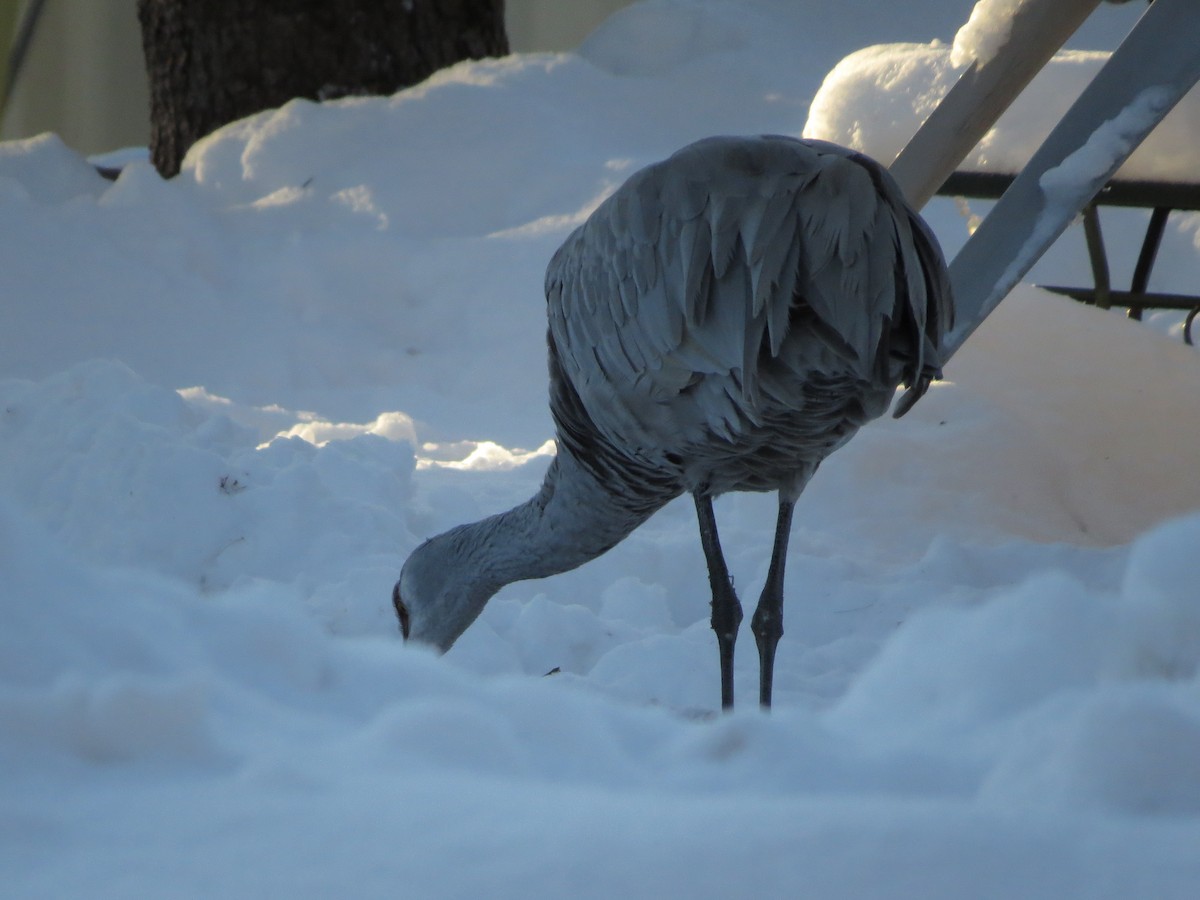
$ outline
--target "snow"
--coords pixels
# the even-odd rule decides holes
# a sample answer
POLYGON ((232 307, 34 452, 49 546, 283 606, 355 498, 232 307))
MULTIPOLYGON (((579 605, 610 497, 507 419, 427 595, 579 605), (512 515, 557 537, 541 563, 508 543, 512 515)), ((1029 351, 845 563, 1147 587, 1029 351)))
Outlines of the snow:
MULTIPOLYGON (((525 500, 541 482, 553 432, 545 404, 543 267, 567 231, 632 171, 704 133, 799 132, 820 78, 851 50, 881 40, 947 40, 965 17, 964 3, 848 6, 820 35, 791 2, 643 3, 608 20, 576 54, 520 56, 459 66, 392 98, 289 105, 230 126, 194 148, 180 177, 164 184, 136 151, 112 184, 52 136, 0 145, 0 758, 0 895, 15 897, 499 896, 1192 897, 1200 874, 1200 616, 1194 590, 1200 527, 1200 366, 1195 351, 1161 331, 1022 286, 960 351, 941 382, 904 419, 875 422, 825 464, 797 508, 774 711, 754 709, 754 643, 743 633, 737 663, 740 709, 719 715, 715 643, 707 623, 707 586, 690 503, 673 503, 613 551, 571 574, 507 587, 445 657, 400 642, 388 596, 404 557, 423 537, 525 500)), ((769 560, 772 498, 734 494, 716 503, 722 538, 743 601, 752 606, 769 560)), ((1155 280, 1188 289, 1200 270, 1193 219, 1166 235, 1155 280)), ((966 236, 953 203, 935 200, 927 215, 951 255, 966 236)), ((1144 216, 1110 225, 1109 242, 1135 247, 1144 216)), ((869 125, 882 107, 863 93, 844 112, 869 125)), ((1078 277, 1066 247, 1042 263, 1064 279, 1078 277)), ((885 100, 909 105, 909 81, 901 65, 885 100)))

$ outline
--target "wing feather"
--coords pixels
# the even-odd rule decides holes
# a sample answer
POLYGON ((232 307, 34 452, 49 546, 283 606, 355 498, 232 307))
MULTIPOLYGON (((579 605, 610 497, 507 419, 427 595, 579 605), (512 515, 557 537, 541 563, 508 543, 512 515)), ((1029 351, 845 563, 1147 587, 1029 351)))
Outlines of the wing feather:
POLYGON ((679 260, 683 268, 682 279, 684 286, 685 320, 689 328, 699 327, 707 315, 713 286, 714 268, 709 251, 711 244, 711 229, 706 218, 698 216, 685 223, 681 231, 679 260))
POLYGON ((665 161, 638 172, 569 237, 551 261, 546 280, 550 330, 561 368, 597 427, 615 444, 648 454, 676 432, 699 428, 728 438, 742 422, 758 419, 762 395, 774 402, 804 402, 781 383, 761 386, 765 367, 784 366, 797 384, 808 368, 863 381, 892 374, 895 324, 903 319, 914 334, 903 371, 910 380, 932 360, 951 315, 940 252, 924 224, 904 206, 898 190, 879 164, 834 145, 778 137, 709 139, 689 146, 665 161), (680 397, 702 390, 705 398, 702 413, 680 397), (810 331, 796 337, 793 351, 786 349, 799 320, 810 331))

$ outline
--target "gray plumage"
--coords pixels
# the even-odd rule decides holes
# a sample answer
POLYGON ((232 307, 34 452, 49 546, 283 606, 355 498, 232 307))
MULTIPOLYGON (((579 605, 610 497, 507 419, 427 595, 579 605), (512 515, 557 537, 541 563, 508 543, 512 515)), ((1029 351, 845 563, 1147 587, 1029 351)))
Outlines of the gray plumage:
MULTIPOLYGON (((779 491, 783 534, 776 541, 779 593, 791 505, 825 457, 888 407, 900 383, 911 388, 898 409, 905 410, 940 373, 940 345, 953 315, 945 264, 935 239, 882 166, 862 155, 829 143, 767 136, 706 138, 635 174, 570 235, 550 262, 546 276, 551 410, 557 429, 558 453, 537 496, 508 512, 452 530, 420 546, 405 564, 393 598, 407 635, 447 649, 504 583, 566 571, 608 550, 668 501, 686 491, 695 494, 714 593, 714 628, 727 579, 711 521, 711 497, 733 490, 779 491)), ((732 703, 731 664, 733 635, 722 648, 723 700, 732 703)), ((741 621, 740 604, 733 621, 718 629, 718 639, 741 621)), ((764 703, 769 703, 769 660, 764 660, 764 703)))

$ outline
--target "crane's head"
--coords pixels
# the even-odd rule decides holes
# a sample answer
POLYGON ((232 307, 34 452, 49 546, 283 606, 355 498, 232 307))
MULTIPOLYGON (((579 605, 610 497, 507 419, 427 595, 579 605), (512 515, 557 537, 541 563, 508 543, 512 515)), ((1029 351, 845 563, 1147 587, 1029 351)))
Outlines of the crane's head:
POLYGON ((391 596, 403 638, 436 647, 444 653, 475 619, 497 589, 481 577, 481 569, 472 558, 472 546, 463 536, 464 525, 424 542, 414 551, 405 563, 391 596))

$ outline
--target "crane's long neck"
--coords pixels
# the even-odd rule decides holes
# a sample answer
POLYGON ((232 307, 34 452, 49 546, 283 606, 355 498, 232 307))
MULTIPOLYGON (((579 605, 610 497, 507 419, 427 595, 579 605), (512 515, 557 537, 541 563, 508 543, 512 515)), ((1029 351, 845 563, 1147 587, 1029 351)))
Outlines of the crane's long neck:
POLYGON ((677 493, 677 491, 635 492, 623 477, 600 478, 578 461, 570 451, 562 445, 548 470, 540 491, 528 501, 508 511, 462 528, 462 546, 469 548, 481 580, 493 591, 511 582, 548 576, 575 568, 611 549, 677 493))

